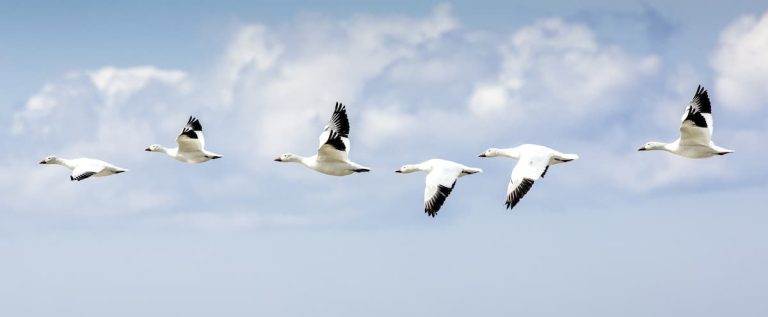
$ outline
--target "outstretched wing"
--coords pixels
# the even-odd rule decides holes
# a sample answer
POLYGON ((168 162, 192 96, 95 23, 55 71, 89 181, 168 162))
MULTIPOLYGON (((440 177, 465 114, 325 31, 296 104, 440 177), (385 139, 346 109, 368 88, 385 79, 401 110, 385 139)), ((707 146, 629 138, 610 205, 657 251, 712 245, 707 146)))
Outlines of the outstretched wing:
POLYGON ((519 160, 512 172, 510 182, 508 186, 505 206, 509 209, 512 209, 527 193, 532 187, 535 181, 544 175, 547 170, 550 157, 540 156, 531 156, 523 155, 519 160))
POLYGON ((327 125, 325 126, 324 131, 332 130, 337 132, 341 137, 345 138, 349 138, 349 130, 350 128, 348 118, 346 111, 346 107, 341 103, 337 102, 335 106, 334 111, 327 125))
POLYGON ((345 106, 337 102, 333 113, 328 123, 319 137, 318 158, 319 161, 347 161, 350 148, 350 142, 348 137, 349 131, 349 124, 345 106))
POLYGON ((176 140, 179 147, 179 152, 191 152, 202 151, 205 143, 201 125, 198 119, 192 116, 190 116, 188 121, 177 138, 176 140))
POLYGON ((102 171, 106 166, 101 165, 82 163, 84 164, 80 164, 74 168, 70 177, 71 181, 80 181, 88 178, 102 171))
POLYGON ((455 186, 457 178, 458 178, 461 171, 460 169, 442 169, 433 170, 426 176, 426 185, 424 193, 424 203, 425 213, 430 216, 435 217, 435 216, 455 186))
POLYGON ((343 162, 348 160, 349 140, 340 136, 336 131, 330 130, 322 132, 320 138, 321 142, 318 148, 318 153, 317 157, 318 161, 341 161, 343 162))
POLYGON ((707 92, 702 86, 698 86, 696 93, 686 108, 683 114, 680 130, 680 141, 681 145, 709 145, 710 143, 713 131, 713 122, 711 112, 711 104, 707 92))

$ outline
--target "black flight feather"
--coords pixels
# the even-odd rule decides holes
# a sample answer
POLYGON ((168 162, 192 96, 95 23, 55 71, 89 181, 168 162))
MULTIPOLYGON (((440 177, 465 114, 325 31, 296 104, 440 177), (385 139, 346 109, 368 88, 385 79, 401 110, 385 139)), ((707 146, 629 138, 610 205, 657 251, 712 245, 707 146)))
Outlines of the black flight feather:
POLYGON ((684 121, 689 121, 693 123, 696 127, 707 128, 707 124, 706 120, 703 116, 704 113, 711 114, 711 104, 706 90, 702 86, 698 86, 696 93, 689 104, 687 108, 687 113, 686 117, 684 121))
POLYGON ((425 203, 425 212, 429 216, 434 217, 440 209, 446 199, 450 194, 456 183, 455 180, 451 187, 447 187, 442 185, 438 185, 438 188, 434 196, 425 203))
POLYGON ((76 176, 77 177, 70 176, 71 181, 80 181, 88 178, 96 174, 95 172, 85 172, 81 174, 76 176))
POLYGON ((528 178, 524 178, 520 184, 507 196, 506 207, 511 210, 521 199, 531 188, 534 182, 534 180, 528 178))
POLYGON ((342 137, 348 137, 350 128, 348 118, 346 111, 346 107, 341 103, 337 102, 335 106, 334 111, 330 120, 328 129, 335 131, 342 137))
POLYGON ((343 141, 341 137, 336 131, 332 130, 330 130, 328 140, 324 143, 332 146, 337 150, 341 151, 345 151, 346 150, 346 146, 343 141))

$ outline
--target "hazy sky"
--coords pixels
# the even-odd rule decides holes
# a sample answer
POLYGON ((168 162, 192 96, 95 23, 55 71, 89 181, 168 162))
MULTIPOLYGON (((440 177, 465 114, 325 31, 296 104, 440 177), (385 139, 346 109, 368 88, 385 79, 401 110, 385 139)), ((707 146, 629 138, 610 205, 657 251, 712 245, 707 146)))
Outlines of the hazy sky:
POLYGON ((0 2, 0 202, 0 316, 758 316, 768 314, 767 233, 768 172, 761 159, 768 156, 768 5, 763 1, 720 2, 614 1, 465 2, 389 1, 371 4, 354 1, 239 1, 89 2, 0 2), (284 151, 310 155, 336 100, 346 103, 351 123, 352 159, 373 169, 371 173, 338 178, 319 174, 300 166, 271 161, 284 151), (714 141, 736 153, 706 160, 689 160, 661 152, 639 153, 635 149, 646 141, 671 141, 677 138, 680 114, 700 83, 709 89, 715 121, 714 141), (477 159, 477 154, 490 147, 509 147, 533 142, 580 155, 579 160, 551 168, 512 212, 504 209, 505 190, 514 159, 477 159), (393 174, 398 166, 438 157, 482 168, 483 173, 462 178, 435 219, 425 216, 422 205, 424 174, 393 174), (189 115, 198 115, 204 127, 207 147, 225 158, 199 165, 186 165, 143 149, 153 142, 170 146, 189 115), (64 157, 94 157, 131 169, 127 174, 72 183, 65 168, 36 164, 51 153, 64 157))

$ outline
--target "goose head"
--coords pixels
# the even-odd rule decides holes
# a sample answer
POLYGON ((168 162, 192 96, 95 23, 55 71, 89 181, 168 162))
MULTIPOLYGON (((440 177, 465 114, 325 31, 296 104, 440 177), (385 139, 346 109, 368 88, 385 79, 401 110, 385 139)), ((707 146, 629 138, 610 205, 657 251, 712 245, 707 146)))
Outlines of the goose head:
POLYGON ((153 144, 151 145, 145 149, 145 151, 154 152, 163 152, 164 148, 160 145, 156 144, 153 144))
POLYGON ((665 143, 657 142, 647 142, 637 150, 639 151, 658 150, 659 150, 663 149, 666 144, 665 143))
POLYGON ((499 149, 497 148, 491 148, 487 150, 478 155, 478 157, 495 157, 500 155, 501 154, 499 149))
POLYGON ((296 155, 292 153, 286 153, 284 154, 283 154, 277 158, 274 159, 274 161, 279 162, 297 162, 299 161, 299 157, 296 155))
POLYGON ((397 173, 412 173, 418 171, 420 171, 419 167, 415 165, 403 165, 402 167, 397 170, 394 171, 397 173))
POLYGON ((39 164, 53 164, 57 163, 58 159, 56 156, 48 156, 39 162, 39 164))

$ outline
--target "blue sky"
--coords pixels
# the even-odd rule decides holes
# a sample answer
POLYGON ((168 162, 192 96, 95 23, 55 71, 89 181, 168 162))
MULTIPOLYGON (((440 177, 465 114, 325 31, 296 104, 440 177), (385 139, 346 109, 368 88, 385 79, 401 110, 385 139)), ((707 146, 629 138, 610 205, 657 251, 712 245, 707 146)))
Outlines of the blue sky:
POLYGON ((2 316, 166 316, 170 315, 385 316, 397 315, 580 316, 754 316, 768 313, 765 241, 766 170, 763 163, 768 135, 768 5, 757 0, 730 3, 672 2, 551 1, 538 3, 391 1, 371 4, 349 1, 98 3, 96 1, 0 3, 0 114, 3 153, 0 157, 0 304, 2 316), (310 154, 336 100, 347 104, 351 122, 352 159, 374 170, 369 174, 335 178, 271 160, 283 152, 310 154), (662 153, 639 153, 634 150, 648 140, 669 141, 676 139, 680 113, 700 83, 710 90, 716 127, 714 141, 737 153, 705 160, 689 160, 662 153), (504 192, 514 160, 476 158, 487 147, 510 147, 523 143, 537 143, 581 155, 578 161, 553 167, 512 212, 504 209, 504 192), (426 217, 422 209, 423 175, 393 174, 395 167, 436 157, 483 168, 483 173, 462 178, 436 218, 426 217), (225 157, 202 165, 185 165, 142 149, 152 143, 170 145, 189 114, 198 115, 206 131, 207 147, 225 157), (102 158, 131 170, 125 174, 71 184, 65 169, 35 164, 49 154, 102 158))

